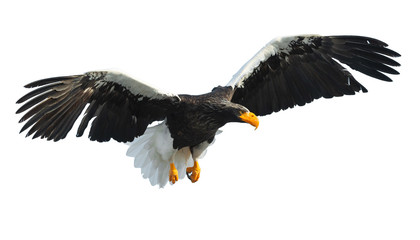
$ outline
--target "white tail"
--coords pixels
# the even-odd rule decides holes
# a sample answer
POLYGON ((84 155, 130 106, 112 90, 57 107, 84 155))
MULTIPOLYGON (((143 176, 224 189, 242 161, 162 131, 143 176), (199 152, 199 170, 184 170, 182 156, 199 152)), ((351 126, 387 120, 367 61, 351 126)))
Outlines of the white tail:
POLYGON ((193 161, 191 157, 191 153, 189 147, 186 147, 179 150, 173 149, 173 140, 165 121, 156 126, 147 128, 144 134, 133 141, 127 151, 127 156, 134 157, 134 166, 137 168, 141 168, 142 176, 149 179, 150 182, 153 186, 157 184, 162 188, 166 185, 169 179, 169 161, 173 153, 177 151, 176 153, 174 162, 179 174, 179 179, 185 178, 186 172, 186 166, 193 166, 193 161))

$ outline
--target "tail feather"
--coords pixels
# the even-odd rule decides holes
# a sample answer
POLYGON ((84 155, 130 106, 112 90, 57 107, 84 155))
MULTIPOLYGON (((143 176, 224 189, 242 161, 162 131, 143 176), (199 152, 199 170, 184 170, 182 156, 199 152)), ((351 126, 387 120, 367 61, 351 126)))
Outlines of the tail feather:
POLYGON ((180 150, 173 149, 173 141, 165 122, 147 129, 143 135, 135 139, 130 144, 130 146, 127 151, 127 156, 134 157, 134 166, 141 169, 142 176, 146 179, 148 179, 153 186, 158 185, 162 188, 168 183, 169 177, 169 161, 172 155, 176 152, 174 162, 175 166, 178 171, 178 176, 180 180, 186 176, 186 172, 187 162, 191 166, 193 165, 189 148, 185 148, 180 150))
MULTIPOLYGON (((131 142, 127 152, 127 156, 134 157, 134 166, 141 169, 142 176, 150 181, 151 185, 158 185, 161 189, 169 182, 169 162, 174 153, 174 163, 178 173, 179 180, 183 179, 186 175, 186 168, 194 166, 191 152, 189 147, 185 147, 181 149, 173 149, 173 140, 165 121, 160 124, 146 129, 145 133, 131 142)), ((205 151, 200 153, 199 159, 205 155, 205 151)), ((221 130, 216 133, 219 134, 221 130)), ((214 140, 213 141, 210 145, 213 144, 214 140)))

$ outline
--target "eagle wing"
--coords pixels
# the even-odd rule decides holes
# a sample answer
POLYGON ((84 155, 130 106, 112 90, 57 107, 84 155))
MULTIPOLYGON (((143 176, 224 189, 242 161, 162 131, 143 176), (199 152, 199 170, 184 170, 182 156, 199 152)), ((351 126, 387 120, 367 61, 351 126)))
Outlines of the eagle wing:
POLYGON ((86 105, 89 104, 84 114, 77 132, 77 136, 81 136, 88 125, 89 121, 93 119, 90 130, 89 138, 98 142, 108 141, 112 138, 120 142, 132 141, 136 137, 144 133, 148 125, 154 121, 163 120, 168 112, 180 99, 177 95, 164 93, 150 86, 140 82, 120 73, 103 71, 105 72, 89 72, 85 74, 44 79, 33 82, 24 87, 30 88, 38 87, 19 99, 17 103, 26 103, 18 109, 16 113, 21 113, 29 109, 19 122, 27 121, 23 127, 21 132, 31 127, 26 136, 33 134, 33 138, 39 137, 56 141, 65 138, 86 105))
POLYGON ((306 36, 297 36, 274 39, 263 48, 236 73, 228 84, 234 91, 231 101, 243 105, 256 114, 261 116, 293 107, 297 105, 301 106, 321 97, 328 98, 345 95, 352 95, 361 90, 367 92, 366 88, 361 85, 338 61, 347 65, 351 68, 378 79, 386 81, 392 80, 383 73, 394 74, 400 74, 393 68, 401 64, 388 57, 399 57, 398 53, 387 48, 387 44, 376 39, 360 36, 326 36, 308 35, 306 36))

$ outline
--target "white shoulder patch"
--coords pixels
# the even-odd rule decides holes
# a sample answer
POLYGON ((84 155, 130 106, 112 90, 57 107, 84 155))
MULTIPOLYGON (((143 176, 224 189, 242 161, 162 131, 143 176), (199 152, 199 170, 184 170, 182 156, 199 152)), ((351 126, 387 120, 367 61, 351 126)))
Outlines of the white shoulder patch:
POLYGON ((151 99, 164 99, 170 97, 178 97, 176 94, 166 93, 159 90, 144 83, 138 81, 124 74, 116 72, 111 71, 107 71, 106 75, 105 76, 102 81, 109 82, 113 82, 119 84, 124 87, 135 95, 140 95, 144 97, 147 97, 151 99))
POLYGON ((285 52, 285 53, 289 52, 291 48, 290 45, 291 42, 298 39, 298 37, 304 36, 303 43, 309 43, 309 37, 316 35, 301 35, 299 36, 280 37, 274 39, 267 44, 259 51, 246 63, 242 66, 236 74, 234 74, 232 78, 227 85, 232 87, 232 88, 236 87, 240 88, 244 86, 244 82, 255 70, 260 64, 262 62, 266 61, 270 57, 274 55, 279 52, 285 52))

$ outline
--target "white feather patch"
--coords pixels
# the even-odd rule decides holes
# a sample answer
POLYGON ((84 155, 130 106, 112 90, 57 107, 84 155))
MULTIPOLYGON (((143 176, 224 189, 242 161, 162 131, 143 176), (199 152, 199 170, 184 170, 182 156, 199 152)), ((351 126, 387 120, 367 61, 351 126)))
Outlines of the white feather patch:
MULTIPOLYGON (((142 176, 150 181, 151 185, 158 185, 161 189, 168 183, 169 179, 170 160, 172 155, 176 152, 174 159, 174 164, 178 171, 179 180, 183 179, 186 175, 186 167, 193 167, 193 159, 189 147, 185 147, 179 150, 173 149, 173 139, 166 124, 166 120, 164 122, 152 127, 147 128, 144 134, 130 143, 126 155, 130 157, 134 157, 134 164, 135 168, 141 168, 142 176)), ((194 157, 196 160, 205 156, 207 147, 213 144, 215 140, 213 140, 212 143, 204 142, 198 145, 194 149, 194 157)), ((218 130, 216 134, 220 134, 222 131, 218 130)))
MULTIPOLYGON (((279 52, 283 52, 287 53, 291 51, 290 43, 295 40, 297 40, 299 36, 291 36, 287 37, 282 37, 276 38, 271 41, 267 44, 259 51, 246 63, 242 66, 236 74, 234 74, 232 78, 227 85, 232 87, 232 88, 236 87, 240 88, 244 86, 244 82, 255 70, 260 64, 262 62, 266 61, 270 57, 274 55, 279 52)), ((303 43, 308 44, 310 43, 309 40, 311 36, 317 36, 315 35, 299 35, 306 37, 302 41, 303 43)))
POLYGON ((144 134, 133 141, 127 151, 127 156, 134 157, 134 166, 137 168, 141 168, 142 176, 146 179, 148 179, 153 186, 158 184, 162 188, 168 183, 169 177, 169 162, 172 155, 176 152, 174 162, 176 169, 177 167, 179 179, 183 179, 186 174, 186 167, 194 165, 193 164, 190 151, 188 147, 179 150, 173 149, 173 139, 170 134, 168 127, 166 126, 166 122, 162 122, 161 124, 147 128, 144 134))
POLYGON ((124 74, 116 72, 110 71, 108 71, 103 80, 103 81, 108 82, 113 82, 119 84, 124 87, 135 95, 139 95, 147 97, 153 99, 164 99, 170 97, 176 97, 180 98, 177 95, 163 92, 144 83, 138 81, 124 74))

